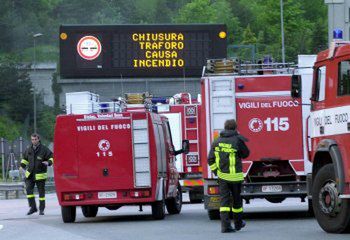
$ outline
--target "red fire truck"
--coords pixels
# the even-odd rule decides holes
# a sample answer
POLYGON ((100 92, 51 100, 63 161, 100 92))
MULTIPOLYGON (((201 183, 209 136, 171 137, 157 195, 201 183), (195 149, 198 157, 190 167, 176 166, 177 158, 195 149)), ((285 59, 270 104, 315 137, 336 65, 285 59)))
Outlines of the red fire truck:
MULTIPOLYGON (((314 213, 319 224, 326 232, 337 233, 350 232, 350 119, 350 42, 332 42, 330 48, 318 54, 314 68, 313 83, 311 99, 311 112, 308 127, 309 129, 308 141, 309 158, 313 161, 312 169, 312 173, 308 179, 309 194, 312 199, 314 213)), ((292 80, 292 96, 296 97, 296 101, 300 101, 301 83, 305 83, 296 76, 292 80)))
POLYGON ((182 201, 181 187, 179 183, 179 179, 174 160, 175 155, 188 152, 188 141, 184 139, 182 149, 175 152, 171 137, 171 132, 167 118, 157 114, 145 111, 100 113, 57 116, 54 144, 55 162, 55 179, 57 196, 62 209, 62 217, 64 222, 74 222, 76 217, 76 207, 81 205, 83 216, 88 217, 95 217, 100 206, 114 211, 124 205, 139 205, 141 210, 143 205, 152 205, 152 216, 156 219, 163 219, 165 214, 165 206, 170 214, 176 214, 181 211, 182 201))
MULTIPOLYGON (((227 60, 213 60, 207 69, 215 69, 216 63, 221 73, 211 73, 205 70, 201 82, 202 94, 201 129, 200 137, 202 146, 201 151, 201 156, 207 156, 212 142, 223 128, 226 119, 236 119, 239 132, 248 139, 247 145, 252 150, 248 159, 243 160, 243 168, 245 179, 242 188, 242 196, 248 204, 250 199, 257 198, 263 198, 273 203, 279 203, 288 197, 300 198, 304 202, 307 196, 306 182, 307 160, 305 144, 302 140, 306 130, 303 126, 303 107, 301 99, 293 99, 290 95, 291 69, 285 68, 273 64, 244 66, 238 63, 231 63, 227 60), (231 66, 233 73, 222 72, 223 66, 231 66)), ((219 190, 216 178, 211 172, 207 164, 203 164, 205 209, 207 209, 209 218, 214 219, 219 218, 219 190)))
POLYGON ((189 154, 180 154, 176 156, 176 166, 180 176, 180 182, 183 190, 189 192, 189 198, 191 203, 202 203, 203 197, 202 161, 199 153, 200 147, 199 134, 200 130, 199 126, 200 122, 200 118, 201 104, 195 99, 193 99, 189 93, 180 93, 169 99, 171 104, 166 104, 158 105, 158 112, 167 117, 169 120, 174 146, 180 148, 182 140, 185 139, 189 140, 189 154))
POLYGON ((182 145, 182 141, 185 139, 189 140, 189 154, 177 154, 175 164, 180 177, 180 183, 182 187, 182 191, 189 191, 189 198, 191 203, 202 203, 203 197, 202 161, 199 153, 200 145, 199 136, 200 110, 201 112, 200 96, 193 99, 190 93, 178 93, 171 97, 153 97, 146 93, 129 93, 125 94, 125 98, 117 98, 121 101, 113 102, 98 102, 99 95, 88 92, 72 92, 66 94, 67 114, 73 113, 78 114, 86 113, 87 111, 102 112, 114 112, 118 110, 119 104, 123 102, 126 111, 130 112, 139 111, 144 111, 150 109, 168 118, 169 123, 172 135, 172 140, 175 148, 180 149, 182 145), (96 101, 91 101, 91 99, 96 99, 96 101))
MULTIPOLYGON (((183 139, 189 140, 189 154, 180 154, 176 156, 176 162, 175 164, 180 176, 180 181, 183 191, 189 191, 189 198, 191 203, 199 203, 203 201, 203 190, 202 167, 202 159, 199 154, 200 144, 199 138, 200 126, 199 128, 201 106, 199 98, 192 98, 191 94, 187 93, 178 93, 171 97, 150 97, 147 101, 151 101, 153 110, 168 118, 172 136, 172 140, 175 148, 181 148, 181 146, 183 139)), ((145 109, 145 100, 139 97, 138 104, 127 104, 127 111, 131 111, 145 109)), ((137 96, 143 95, 138 93, 133 96, 127 95, 136 102, 137 96)))

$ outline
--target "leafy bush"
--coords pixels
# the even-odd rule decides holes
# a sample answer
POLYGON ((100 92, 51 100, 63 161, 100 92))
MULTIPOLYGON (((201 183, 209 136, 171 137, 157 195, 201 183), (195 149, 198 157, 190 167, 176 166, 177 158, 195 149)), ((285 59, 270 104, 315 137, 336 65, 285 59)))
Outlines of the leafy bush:
POLYGON ((19 137, 20 135, 20 133, 21 125, 10 120, 8 117, 0 115, 0 137, 4 138, 10 141, 12 141, 19 137))

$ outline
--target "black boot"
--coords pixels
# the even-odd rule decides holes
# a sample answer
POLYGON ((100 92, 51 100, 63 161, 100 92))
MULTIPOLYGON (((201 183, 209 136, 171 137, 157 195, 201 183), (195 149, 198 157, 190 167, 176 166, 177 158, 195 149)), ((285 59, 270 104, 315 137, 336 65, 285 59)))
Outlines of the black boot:
POLYGON ((231 225, 231 221, 229 217, 229 212, 222 212, 220 213, 221 223, 221 232, 224 233, 235 232, 235 228, 234 230, 231 225))
POLYGON ((243 219, 242 221, 243 216, 243 213, 238 213, 234 214, 234 220, 235 230, 238 231, 245 227, 246 225, 246 223, 243 219))
POLYGON ((27 213, 27 215, 30 215, 36 212, 37 212, 36 201, 35 203, 35 198, 28 198, 28 202, 30 207, 30 209, 27 213))
POLYGON ((45 200, 40 200, 39 203, 39 209, 40 211, 39 210, 39 215, 44 215, 45 204, 45 200))

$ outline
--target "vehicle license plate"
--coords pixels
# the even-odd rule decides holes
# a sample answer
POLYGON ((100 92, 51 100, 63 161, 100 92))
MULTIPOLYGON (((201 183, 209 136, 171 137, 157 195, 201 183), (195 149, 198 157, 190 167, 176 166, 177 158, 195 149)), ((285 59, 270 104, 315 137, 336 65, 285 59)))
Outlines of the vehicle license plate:
POLYGON ((101 199, 108 199, 117 198, 117 192, 98 192, 98 198, 101 199))
POLYGON ((282 186, 280 185, 270 185, 266 186, 262 186, 262 192, 282 192, 282 186))

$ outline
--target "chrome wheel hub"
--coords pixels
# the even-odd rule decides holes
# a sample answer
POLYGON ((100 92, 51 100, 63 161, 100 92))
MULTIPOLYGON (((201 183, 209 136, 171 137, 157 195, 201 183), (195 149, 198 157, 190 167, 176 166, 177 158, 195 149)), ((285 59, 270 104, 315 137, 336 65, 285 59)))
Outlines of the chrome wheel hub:
POLYGON ((333 216, 334 216, 339 213, 340 209, 340 200, 338 191, 335 182, 331 181, 332 182, 328 182, 320 189, 319 196, 319 204, 323 213, 333 216))

